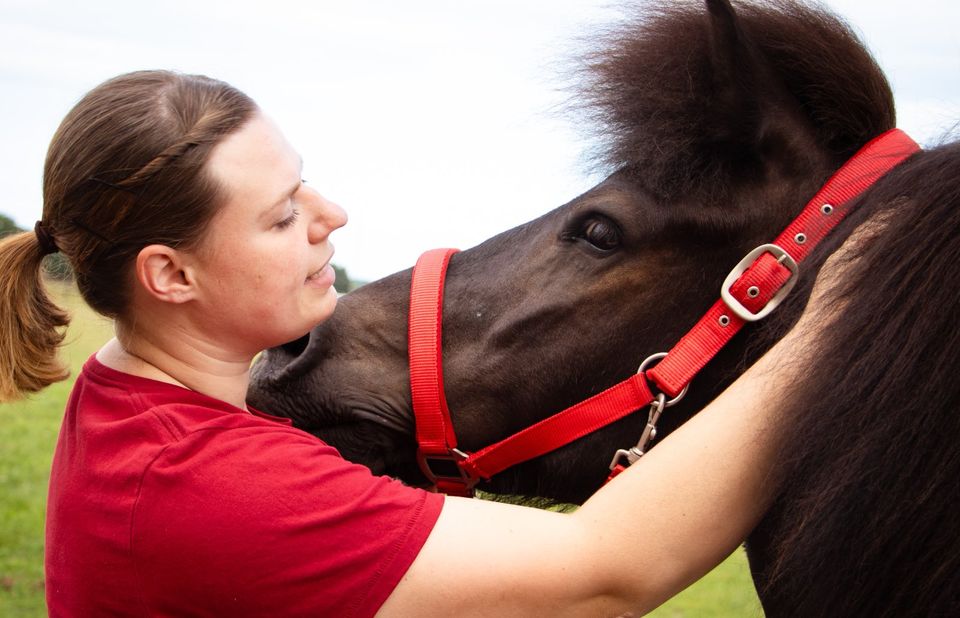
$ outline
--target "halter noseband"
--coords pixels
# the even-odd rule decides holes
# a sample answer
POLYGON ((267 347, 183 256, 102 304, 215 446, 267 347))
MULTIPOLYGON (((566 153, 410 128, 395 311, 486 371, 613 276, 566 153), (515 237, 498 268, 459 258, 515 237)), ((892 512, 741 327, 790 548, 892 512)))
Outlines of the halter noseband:
POLYGON ((409 332, 410 381, 418 445, 418 462, 425 476, 442 492, 454 495, 471 495, 476 483, 516 464, 550 452, 648 405, 648 421, 636 446, 616 451, 611 466, 611 478, 641 457, 655 435, 655 425, 662 411, 682 398, 694 376, 746 323, 759 320, 774 310, 796 283, 799 266, 814 248, 846 215, 854 198, 905 159, 921 148, 900 129, 892 129, 868 143, 838 170, 806 205, 797 218, 770 244, 761 245, 747 254, 732 270, 721 287, 721 297, 683 338, 667 353, 654 354, 643 362, 635 375, 594 396, 472 454, 457 449, 457 442, 444 393, 442 365, 442 310, 445 273, 455 249, 435 249, 422 254, 412 275, 409 332), (655 359, 663 359, 648 371, 647 366, 655 359))

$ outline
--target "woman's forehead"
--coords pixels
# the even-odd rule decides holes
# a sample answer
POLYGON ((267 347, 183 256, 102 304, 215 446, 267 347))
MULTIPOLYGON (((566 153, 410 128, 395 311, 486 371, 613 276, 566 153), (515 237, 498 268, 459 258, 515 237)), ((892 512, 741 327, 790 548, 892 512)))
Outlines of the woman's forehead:
POLYGON ((210 172, 226 191, 228 199, 244 198, 268 208, 288 194, 291 182, 300 180, 301 158, 274 122, 260 111, 237 131, 228 136, 214 148, 208 161, 210 172))

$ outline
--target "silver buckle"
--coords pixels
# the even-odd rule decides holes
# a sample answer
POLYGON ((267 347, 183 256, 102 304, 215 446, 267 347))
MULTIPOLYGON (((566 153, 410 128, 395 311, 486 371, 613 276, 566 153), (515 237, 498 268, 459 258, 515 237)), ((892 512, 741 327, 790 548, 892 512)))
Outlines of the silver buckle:
POLYGON ((786 251, 776 244, 764 244, 753 249, 733 268, 724 281, 721 288, 721 298, 731 311, 745 321, 752 322, 757 321, 765 317, 777 307, 797 283, 798 267, 796 262, 786 251), (761 310, 755 313, 750 311, 731 294, 730 288, 745 271, 764 253, 769 253, 776 257, 778 262, 786 267, 791 272, 791 276, 761 310))

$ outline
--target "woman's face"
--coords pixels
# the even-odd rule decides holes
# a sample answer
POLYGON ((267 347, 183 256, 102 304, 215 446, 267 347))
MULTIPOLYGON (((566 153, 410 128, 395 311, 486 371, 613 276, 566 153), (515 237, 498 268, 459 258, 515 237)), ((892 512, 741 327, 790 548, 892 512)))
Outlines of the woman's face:
POLYGON ((259 112, 250 121, 215 147, 208 161, 209 171, 224 190, 225 202, 212 221, 200 246, 194 253, 202 332, 220 344, 250 354, 298 338, 332 314, 338 298, 333 286, 335 276, 330 262, 335 250, 328 237, 332 231, 346 224, 346 213, 338 206, 301 181, 302 160, 273 122, 259 112))

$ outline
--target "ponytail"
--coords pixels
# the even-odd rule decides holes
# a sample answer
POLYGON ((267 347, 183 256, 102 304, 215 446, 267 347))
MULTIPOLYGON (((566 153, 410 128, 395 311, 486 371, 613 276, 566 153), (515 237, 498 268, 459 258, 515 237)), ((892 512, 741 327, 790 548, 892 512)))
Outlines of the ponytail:
POLYGON ((58 357, 57 351, 65 335, 63 328, 69 323, 69 315, 50 300, 42 280, 42 263, 44 255, 56 249, 48 235, 45 239, 42 231, 13 234, 0 240, 0 402, 11 401, 29 392, 37 392, 52 383, 65 379, 70 373, 58 357))
POLYGON ((41 274, 43 256, 61 250, 70 261, 79 292, 92 309, 106 317, 121 318, 129 311, 131 266, 141 248, 154 243, 186 248, 199 242, 224 199, 221 188, 208 173, 206 163, 215 146, 246 123, 258 109, 252 99, 228 84, 204 76, 162 71, 138 71, 109 79, 86 94, 65 117, 51 141, 45 161, 43 179, 43 214, 33 233, 23 233, 0 239, 0 403, 66 378, 69 373, 56 354, 70 316, 51 301, 44 288, 41 274))

